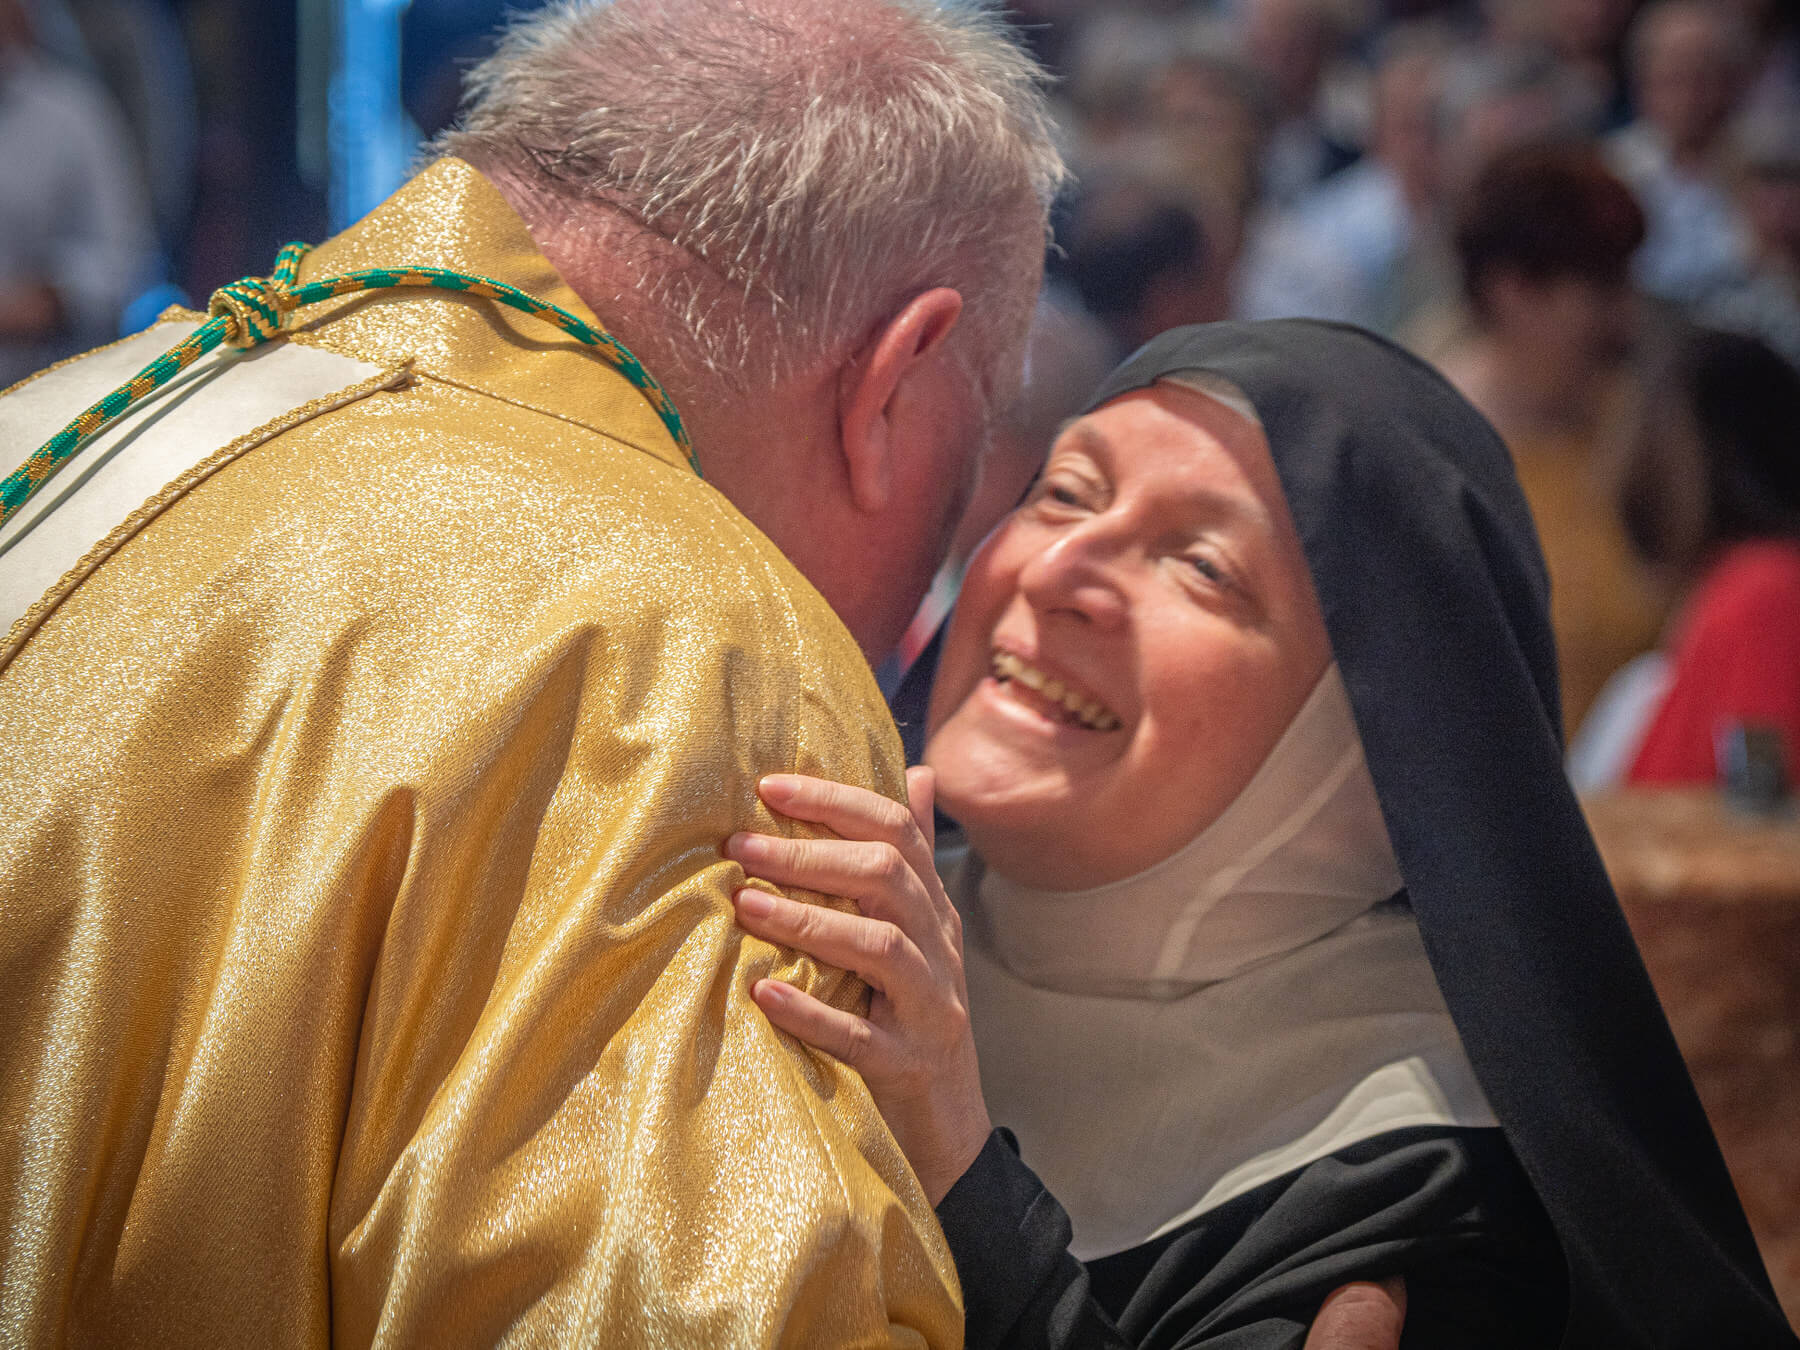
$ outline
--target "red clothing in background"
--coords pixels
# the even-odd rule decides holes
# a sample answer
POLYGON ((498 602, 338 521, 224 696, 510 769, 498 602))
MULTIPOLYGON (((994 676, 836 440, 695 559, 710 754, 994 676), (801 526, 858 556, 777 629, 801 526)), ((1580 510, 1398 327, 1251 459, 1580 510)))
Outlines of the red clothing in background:
POLYGON ((1671 657, 1673 663, 1668 693, 1654 717, 1628 774, 1630 784, 1714 782, 1716 776, 1715 737, 1731 721, 1771 725, 1783 732, 1790 775, 1800 769, 1800 542, 1758 539, 1732 546, 1705 576, 1681 618, 1671 657))

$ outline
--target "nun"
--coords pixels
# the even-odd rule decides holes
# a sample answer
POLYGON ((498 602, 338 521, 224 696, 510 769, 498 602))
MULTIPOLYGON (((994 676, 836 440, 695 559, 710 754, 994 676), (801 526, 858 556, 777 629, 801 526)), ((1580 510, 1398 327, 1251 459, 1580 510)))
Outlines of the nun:
POLYGON ((1174 329, 1130 357, 1058 439, 1037 485, 974 558, 941 643, 910 811, 862 790, 788 775, 763 780, 769 806, 829 832, 804 842, 741 834, 726 844, 751 876, 855 899, 855 914, 745 888, 737 912, 748 931, 859 972, 873 991, 866 1010, 831 1008, 773 980, 752 991, 774 1024, 859 1069, 938 1211, 965 1291, 969 1346, 1297 1347, 1329 1294, 1352 1281, 1404 1281, 1406 1346, 1794 1347, 1722 1161, 1565 777, 1545 566, 1504 445, 1435 371, 1380 338, 1347 326, 1283 319, 1174 329), (931 857, 933 779, 938 805, 958 826, 931 857))

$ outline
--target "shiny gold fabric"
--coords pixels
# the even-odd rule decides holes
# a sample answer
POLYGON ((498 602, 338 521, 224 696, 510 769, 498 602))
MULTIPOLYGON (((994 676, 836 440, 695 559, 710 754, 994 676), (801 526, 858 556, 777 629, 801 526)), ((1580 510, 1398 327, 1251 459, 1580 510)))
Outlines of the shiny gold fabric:
MULTIPOLYGON (((0 1207, 0 1344, 35 1345, 955 1345, 962 1333, 954 1270, 928 1205, 856 1077, 775 1033, 746 997, 750 981, 775 970, 848 1007, 861 986, 740 935, 727 898, 742 873, 717 853, 729 831, 775 825, 753 799, 757 775, 789 768, 901 791, 899 748, 865 663, 834 616, 769 543, 686 467, 640 395, 578 344, 478 299, 395 293, 348 300, 301 338, 384 364, 410 357, 415 380, 284 432, 198 485, 122 548, 53 612, 0 676, 0 1207)), ((466 165, 441 161, 356 229, 311 254, 303 276, 409 262, 487 273, 587 316, 495 192, 466 165)))

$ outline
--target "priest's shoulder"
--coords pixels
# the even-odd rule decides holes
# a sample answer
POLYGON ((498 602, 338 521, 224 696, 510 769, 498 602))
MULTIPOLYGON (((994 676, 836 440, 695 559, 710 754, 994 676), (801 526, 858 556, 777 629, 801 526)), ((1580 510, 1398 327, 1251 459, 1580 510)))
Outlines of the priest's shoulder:
POLYGON ((427 377, 298 425, 257 449, 195 495, 216 487, 218 526, 247 535, 237 561, 275 584, 298 569, 312 585, 328 585, 400 647, 411 642, 421 613, 484 616, 493 643, 511 646, 588 628, 615 652, 628 647, 672 661, 703 658, 747 688, 776 678, 813 720, 827 718, 860 739, 872 733, 886 751, 892 728, 872 675, 852 637, 816 590, 757 528, 678 457, 599 428, 427 377))

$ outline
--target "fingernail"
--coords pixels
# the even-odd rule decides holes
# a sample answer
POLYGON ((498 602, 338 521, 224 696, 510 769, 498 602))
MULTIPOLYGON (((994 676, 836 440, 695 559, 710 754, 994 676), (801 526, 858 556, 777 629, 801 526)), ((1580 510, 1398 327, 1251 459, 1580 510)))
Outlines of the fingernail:
POLYGON ((791 795, 798 785, 798 781, 793 775, 781 774, 765 775, 759 782, 759 792, 763 794, 773 794, 783 796, 791 795))
POLYGON ((755 1000, 782 1004, 786 1002, 789 996, 788 986, 779 981, 768 979, 759 980, 753 987, 752 993, 755 1000))
POLYGON ((769 855, 769 846, 764 837, 748 832, 740 832, 731 836, 726 843, 726 851, 728 856, 741 861, 757 861, 766 860, 769 855))
POLYGON ((767 918, 775 909, 775 899, 768 892, 755 888, 743 888, 736 893, 737 906, 740 912, 754 918, 767 918))

